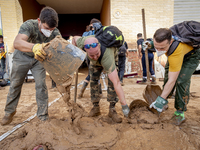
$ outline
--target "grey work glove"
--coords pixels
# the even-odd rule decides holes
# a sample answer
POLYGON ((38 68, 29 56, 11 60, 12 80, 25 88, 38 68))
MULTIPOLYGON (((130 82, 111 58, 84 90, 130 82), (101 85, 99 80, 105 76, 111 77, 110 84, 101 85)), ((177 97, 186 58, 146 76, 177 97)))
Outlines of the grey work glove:
POLYGON ((125 117, 128 117, 128 115, 130 111, 129 107, 127 106, 129 105, 122 105, 122 110, 125 117))

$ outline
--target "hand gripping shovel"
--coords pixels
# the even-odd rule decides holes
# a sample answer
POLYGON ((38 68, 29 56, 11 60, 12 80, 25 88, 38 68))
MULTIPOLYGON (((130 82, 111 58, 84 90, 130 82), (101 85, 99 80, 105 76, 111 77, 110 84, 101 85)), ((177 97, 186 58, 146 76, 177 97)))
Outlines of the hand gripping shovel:
MULTIPOLYGON (((149 106, 155 101, 157 97, 161 95, 162 91, 159 85, 151 85, 150 80, 149 67, 148 54, 148 50, 146 47, 145 54, 146 69, 147 75, 147 85, 145 89, 144 88, 143 96, 146 101, 147 102, 149 106)), ((146 30, 145 17, 145 13, 143 8, 142 11, 142 15, 143 25, 144 41, 146 41, 146 30)), ((151 108, 151 111, 155 112, 153 113, 158 113, 159 116, 161 114, 156 110, 153 108, 151 108)))

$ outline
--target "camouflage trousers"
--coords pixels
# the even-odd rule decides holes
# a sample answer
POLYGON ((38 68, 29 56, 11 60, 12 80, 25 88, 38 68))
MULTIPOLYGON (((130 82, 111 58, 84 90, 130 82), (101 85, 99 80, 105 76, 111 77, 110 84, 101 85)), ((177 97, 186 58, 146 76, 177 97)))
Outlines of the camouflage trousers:
MULTIPOLYGON (((185 58, 184 58, 181 70, 180 71, 180 72, 174 87, 170 94, 168 95, 170 96, 173 94, 174 90, 175 89, 176 89, 175 96, 175 107, 177 110, 186 111, 187 109, 187 105, 189 101, 190 91, 190 87, 191 77, 198 65, 199 65, 200 49, 197 49, 195 53, 185 58)), ((164 83, 163 88, 164 86, 168 80, 169 66, 169 62, 167 62, 165 68, 165 74, 164 83)))
MULTIPOLYGON (((91 63, 89 67, 90 77, 90 85, 91 99, 92 103, 97 102, 101 101, 100 100, 98 84, 98 82, 100 78, 101 72, 103 71, 103 67, 101 66, 91 65, 91 63)), ((108 102, 112 102, 117 103, 119 99, 118 98, 114 88, 114 86, 110 79, 108 77, 108 83, 107 96, 107 100, 108 102)))
POLYGON ((30 68, 35 81, 36 96, 36 99, 38 108, 37 111, 37 115, 40 120, 44 120, 48 119, 48 93, 46 83, 45 81, 46 77, 46 72, 43 66, 40 62, 33 58, 20 51, 16 50, 15 51, 13 55, 13 64, 11 74, 11 81, 10 88, 8 93, 7 98, 5 109, 5 114, 9 114, 13 113, 16 109, 18 104, 21 93, 22 86, 24 82, 26 76, 30 68))

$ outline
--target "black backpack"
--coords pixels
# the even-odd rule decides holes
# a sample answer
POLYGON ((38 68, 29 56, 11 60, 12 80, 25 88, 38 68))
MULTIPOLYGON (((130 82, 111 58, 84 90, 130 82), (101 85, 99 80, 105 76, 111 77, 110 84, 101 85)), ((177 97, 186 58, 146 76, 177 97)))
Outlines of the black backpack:
POLYGON ((118 48, 122 46, 124 42, 124 38, 122 32, 115 26, 102 26, 95 31, 95 36, 98 40, 101 45, 101 54, 98 60, 101 65, 101 60, 105 52, 106 48, 111 47, 116 47, 118 48))
MULTIPOLYGON (((167 54, 168 56, 172 54, 179 44, 180 42, 185 43, 192 46, 195 50, 196 49, 200 48, 200 22, 194 21, 185 21, 180 23, 179 23, 172 26, 170 29, 172 31, 172 35, 175 40, 171 45, 169 49, 167 54)), ((190 52, 188 53, 193 53, 191 52, 190 52)))
POLYGON ((199 48, 200 46, 200 22, 192 21, 186 21, 176 24, 169 29, 172 31, 172 35, 175 36, 175 40, 177 40, 181 42, 185 43, 194 47, 195 48, 199 48))
POLYGON ((95 32, 95 37, 97 38, 101 45, 105 46, 106 47, 121 47, 123 45, 124 39, 124 38, 121 31, 115 26, 102 26, 100 29, 95 32))

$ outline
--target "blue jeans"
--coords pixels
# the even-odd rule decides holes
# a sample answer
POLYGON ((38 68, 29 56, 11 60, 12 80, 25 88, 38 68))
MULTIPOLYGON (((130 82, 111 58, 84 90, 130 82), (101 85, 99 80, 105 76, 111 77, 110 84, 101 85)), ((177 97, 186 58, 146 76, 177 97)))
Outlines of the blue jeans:
POLYGON ((118 59, 118 67, 119 71, 118 72, 119 79, 122 83, 123 82, 123 78, 125 70, 125 66, 126 56, 119 56, 118 59))
MULTIPOLYGON (((151 75, 155 75, 155 73, 153 69, 153 65, 152 67, 153 63, 154 57, 153 53, 149 52, 148 51, 148 55, 149 67, 149 71, 151 75)), ((142 56, 142 61, 143 73, 143 77, 147 77, 146 65, 145 58, 145 52, 142 56)))

